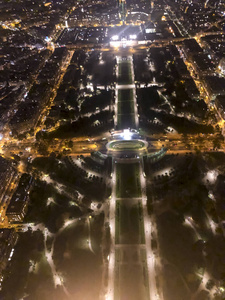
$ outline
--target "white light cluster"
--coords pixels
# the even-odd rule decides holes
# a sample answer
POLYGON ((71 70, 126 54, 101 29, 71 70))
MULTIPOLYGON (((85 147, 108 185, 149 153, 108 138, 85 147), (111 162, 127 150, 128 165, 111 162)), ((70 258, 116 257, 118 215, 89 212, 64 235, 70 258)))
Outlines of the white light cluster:
POLYGON ((119 37, 118 35, 114 35, 114 37, 113 35, 111 39, 114 41, 116 41, 120 38, 119 37))
POLYGON ((133 133, 132 135, 132 131, 131 133, 129 129, 124 129, 122 135, 121 133, 121 137, 125 140, 131 140, 133 133))
POLYGON ((137 35, 133 34, 134 35, 130 35, 129 37, 132 41, 133 40, 137 39, 137 35))

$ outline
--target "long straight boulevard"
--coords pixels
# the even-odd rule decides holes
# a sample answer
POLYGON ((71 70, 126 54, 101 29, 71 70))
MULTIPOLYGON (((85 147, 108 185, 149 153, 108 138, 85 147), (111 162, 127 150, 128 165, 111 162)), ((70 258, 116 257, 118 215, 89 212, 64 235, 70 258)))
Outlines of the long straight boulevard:
MULTIPOLYGON (((106 299, 117 300, 127 299, 134 300, 138 299, 151 300, 161 299, 158 294, 155 277, 155 261, 153 252, 151 246, 151 233, 152 229, 150 217, 148 216, 147 209, 146 184, 143 169, 142 157, 136 156, 136 158, 128 159, 113 158, 112 185, 112 193, 110 201, 110 210, 109 215, 112 245, 109 258, 108 289, 106 299)), ((134 77, 132 56, 117 56, 117 83, 116 87, 115 128, 118 130, 138 129, 138 118, 136 100, 136 91, 134 87, 134 77)), ((130 140, 131 136, 123 136, 124 140, 130 140)), ((126 156, 126 150, 122 154, 126 156)))

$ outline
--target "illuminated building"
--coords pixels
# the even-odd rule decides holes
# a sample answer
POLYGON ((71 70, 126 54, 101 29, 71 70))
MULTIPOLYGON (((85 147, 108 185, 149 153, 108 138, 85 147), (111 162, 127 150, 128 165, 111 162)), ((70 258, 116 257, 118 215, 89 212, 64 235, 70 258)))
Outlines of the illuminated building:
POLYGON ((222 58, 220 61, 219 65, 219 69, 222 74, 225 75, 225 58, 222 58))

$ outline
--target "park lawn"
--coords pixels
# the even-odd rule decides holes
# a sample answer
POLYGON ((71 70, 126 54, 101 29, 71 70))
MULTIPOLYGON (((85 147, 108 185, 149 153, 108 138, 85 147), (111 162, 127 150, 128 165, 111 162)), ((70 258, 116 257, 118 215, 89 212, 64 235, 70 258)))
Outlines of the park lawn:
POLYGON ((54 261, 59 272, 65 274, 66 282, 66 286, 73 299, 81 300, 86 299, 98 299, 100 294, 102 274, 102 255, 100 249, 95 246, 95 238, 98 242, 102 237, 95 236, 93 230, 98 230, 100 233, 102 229, 102 220, 91 220, 91 235, 90 237, 92 242, 94 253, 91 250, 88 245, 89 233, 88 219, 84 220, 80 220, 64 229, 56 238, 54 249, 54 261))
POLYGON ((158 232, 158 240, 161 253, 165 260, 170 262, 163 271, 163 275, 165 284, 163 288, 168 300, 177 299, 189 300, 191 298, 190 291, 196 291, 199 285, 199 281, 195 279, 195 274, 201 260, 201 256, 197 256, 193 250, 193 247, 196 242, 196 238, 195 233, 191 227, 184 226, 184 225, 179 215, 173 212, 168 211, 156 217, 158 232), (190 274, 194 278, 193 282, 188 280, 190 274), (185 280, 186 284, 183 284, 182 276, 185 280), (177 239, 178 235, 180 239, 177 239))
POLYGON ((143 221, 142 206, 140 201, 131 199, 127 199, 123 200, 117 200, 116 205, 116 244, 144 244, 145 240, 144 234, 144 226, 143 221))
POLYGON ((117 182, 116 189, 116 197, 119 198, 134 198, 141 197, 141 187, 140 180, 139 167, 139 163, 134 163, 132 164, 117 164, 116 171, 117 182))
POLYGON ((131 89, 120 89, 122 90, 118 90, 118 112, 117 125, 118 129, 134 128, 136 127, 135 122, 134 106, 133 97, 133 90, 131 89))
POLYGON ((136 128, 135 119, 135 114, 118 114, 117 124, 118 130, 130 128, 136 128))
POLYGON ((115 296, 118 298, 114 298, 115 300, 122 299, 136 300, 137 299, 149 300, 149 293, 148 278, 146 258, 144 262, 142 258, 143 257, 141 251, 144 249, 140 249, 127 247, 123 249, 116 249, 116 266, 115 291, 115 296))
POLYGON ((118 114, 133 114, 134 112, 134 106, 132 101, 127 100, 127 101, 118 102, 118 114))
POLYGON ((126 101, 130 100, 128 101, 133 101, 133 89, 119 89, 118 92, 118 101, 121 102, 126 101))
POLYGON ((128 61, 123 61, 119 63, 119 67, 118 82, 119 85, 128 84, 132 84, 132 78, 131 67, 131 63, 128 61))

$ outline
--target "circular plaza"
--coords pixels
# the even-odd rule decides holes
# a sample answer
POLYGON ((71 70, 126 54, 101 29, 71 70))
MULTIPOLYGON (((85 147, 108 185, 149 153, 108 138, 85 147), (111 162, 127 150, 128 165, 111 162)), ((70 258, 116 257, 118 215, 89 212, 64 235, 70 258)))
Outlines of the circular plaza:
POLYGON ((147 149, 147 142, 140 140, 128 140, 130 141, 122 140, 118 140, 116 141, 112 141, 110 142, 106 145, 108 150, 117 151, 141 151, 147 149))
POLYGON ((106 146, 109 153, 113 154, 126 152, 127 153, 135 153, 142 154, 146 153, 148 145, 148 143, 142 140, 115 140, 110 142, 106 145, 106 146))

